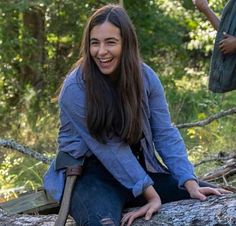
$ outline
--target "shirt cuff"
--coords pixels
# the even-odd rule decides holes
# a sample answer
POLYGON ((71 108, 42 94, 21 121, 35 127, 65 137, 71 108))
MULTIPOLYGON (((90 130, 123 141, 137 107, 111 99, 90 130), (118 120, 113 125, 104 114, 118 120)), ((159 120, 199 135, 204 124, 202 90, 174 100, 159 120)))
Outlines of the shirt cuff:
POLYGON ((132 190, 132 192, 134 196, 135 197, 136 197, 143 193, 144 190, 151 185, 155 184, 154 183, 151 178, 147 175, 146 175, 144 179, 137 182, 134 186, 132 190))

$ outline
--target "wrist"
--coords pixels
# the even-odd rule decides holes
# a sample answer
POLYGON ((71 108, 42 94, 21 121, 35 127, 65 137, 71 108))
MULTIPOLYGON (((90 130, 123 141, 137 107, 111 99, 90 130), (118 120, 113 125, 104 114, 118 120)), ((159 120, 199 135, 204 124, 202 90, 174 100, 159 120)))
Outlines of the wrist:
POLYGON ((194 180, 189 180, 185 182, 184 185, 184 186, 189 193, 190 193, 198 189, 199 187, 198 183, 194 180))
POLYGON ((160 198, 158 194, 152 185, 150 186, 149 186, 144 190, 143 195, 146 200, 149 201, 157 198, 160 199, 160 198))
POLYGON ((200 8, 199 11, 207 16, 213 13, 212 9, 211 8, 207 6, 207 7, 200 8))

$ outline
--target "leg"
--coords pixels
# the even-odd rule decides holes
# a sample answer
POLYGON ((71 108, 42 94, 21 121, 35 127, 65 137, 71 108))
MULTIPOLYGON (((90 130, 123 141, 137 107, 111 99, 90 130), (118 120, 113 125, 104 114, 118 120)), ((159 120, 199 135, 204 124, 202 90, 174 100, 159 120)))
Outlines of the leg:
POLYGON ((121 214, 125 203, 127 190, 115 180, 113 176, 107 171, 97 159, 91 158, 86 166, 82 175, 78 180, 75 185, 74 190, 72 195, 70 213, 73 218, 74 218, 78 225, 95 226, 116 226, 120 225, 121 214))

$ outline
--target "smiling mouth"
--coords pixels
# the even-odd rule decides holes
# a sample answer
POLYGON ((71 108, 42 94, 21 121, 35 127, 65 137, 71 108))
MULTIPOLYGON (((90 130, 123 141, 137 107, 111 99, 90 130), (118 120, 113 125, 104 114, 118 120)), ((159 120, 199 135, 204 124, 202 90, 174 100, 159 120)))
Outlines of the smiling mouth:
POLYGON ((110 63, 113 59, 114 58, 110 58, 108 59, 98 59, 101 64, 103 64, 110 63))

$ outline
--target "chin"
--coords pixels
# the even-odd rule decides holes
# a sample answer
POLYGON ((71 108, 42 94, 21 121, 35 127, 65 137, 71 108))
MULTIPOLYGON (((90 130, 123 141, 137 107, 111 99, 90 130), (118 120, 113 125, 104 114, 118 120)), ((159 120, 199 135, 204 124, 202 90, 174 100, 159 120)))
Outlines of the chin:
POLYGON ((103 74, 109 76, 109 75, 113 74, 114 70, 100 70, 103 74))

